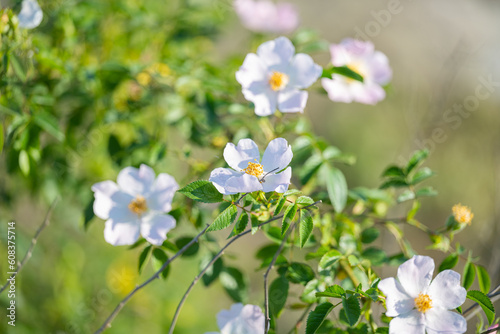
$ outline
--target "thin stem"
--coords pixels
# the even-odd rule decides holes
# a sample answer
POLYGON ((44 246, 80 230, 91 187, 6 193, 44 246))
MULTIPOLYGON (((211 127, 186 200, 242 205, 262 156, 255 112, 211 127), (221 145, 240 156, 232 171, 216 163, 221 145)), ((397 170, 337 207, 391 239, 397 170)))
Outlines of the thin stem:
POLYGON ((171 258, 166 261, 159 270, 155 272, 152 276, 140 285, 136 286, 116 307, 100 328, 94 334, 98 334, 102 332, 106 329, 111 326, 111 323, 132 296, 147 285, 159 277, 159 276, 167 266, 186 251, 193 244, 198 241, 199 237, 205 233, 210 226, 208 223, 207 226, 194 238, 181 249, 171 258))
POLYGON ((30 246, 27 252, 20 263, 18 262, 16 270, 9 279, 8 277, 6 284, 0 288, 0 294, 4 291, 10 283, 10 281, 14 279, 24 266, 29 259, 31 258, 33 250, 41 233, 49 223, 51 214, 56 205, 60 198, 56 198, 50 206, 42 223, 39 227, 32 239, 30 246))
POLYGON ((309 304, 308 306, 299 318, 296 323, 291 329, 288 333, 288 334, 292 334, 297 331, 300 327, 305 317, 314 304, 309 304))
MULTIPOLYGON (((180 301, 177 308, 171 323, 168 334, 173 334, 174 329, 182 307, 186 300, 189 294, 194 286, 216 260, 223 255, 224 251, 235 241, 245 235, 251 233, 252 229, 249 229, 235 236, 229 241, 226 244, 212 259, 200 272, 193 280, 180 301)), ((276 220, 283 218, 284 214, 274 217, 258 225, 258 229, 259 228, 276 220)), ((321 203, 321 201, 317 201, 300 209, 301 210, 306 209, 315 205, 321 203)))
POLYGON ((485 331, 480 334, 482 334, 495 333, 500 330, 500 328, 496 327, 498 328, 493 328, 485 331))
POLYGON ((269 333, 268 332, 270 320, 269 311, 269 304, 268 281, 268 276, 271 270, 276 262, 278 257, 281 253, 288 238, 295 227, 297 223, 295 223, 289 228, 284 237, 278 249, 275 253, 272 260, 263 276, 264 278, 264 284, 265 300, 264 304, 265 312, 265 334, 269 333))

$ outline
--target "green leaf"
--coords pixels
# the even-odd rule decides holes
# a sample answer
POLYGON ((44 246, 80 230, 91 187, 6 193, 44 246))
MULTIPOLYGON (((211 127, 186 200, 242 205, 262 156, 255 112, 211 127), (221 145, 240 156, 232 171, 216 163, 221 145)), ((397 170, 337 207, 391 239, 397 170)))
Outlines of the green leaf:
POLYGON ((326 302, 317 306, 314 310, 310 312, 307 319, 306 330, 306 334, 315 334, 328 315, 333 309, 334 305, 328 302, 326 302))
POLYGON ((276 207, 274 211, 274 216, 279 215, 283 208, 286 201, 286 196, 285 198, 282 194, 279 199, 277 203, 276 207))
POLYGON ((393 165, 391 166, 390 166, 383 172, 382 177, 398 177, 405 178, 406 176, 406 175, 403 170, 400 167, 393 165))
POLYGON ((296 200, 295 204, 299 205, 303 205, 305 206, 310 205, 314 203, 314 200, 311 198, 307 196, 301 196, 296 200))
POLYGON ((325 164, 323 168, 325 168, 324 171, 326 174, 326 182, 328 194, 331 202, 336 212, 342 212, 345 207, 347 201, 348 189, 347 185, 346 180, 342 172, 338 169, 325 164))
POLYGON ((374 332, 377 334, 389 334, 389 327, 380 327, 374 332))
MULTIPOLYGON (((169 259, 166 253, 160 248, 154 248, 152 252, 152 264, 155 271, 159 270, 163 265, 169 259)), ((161 273, 161 277, 165 279, 167 276, 169 272, 169 267, 171 266, 167 266, 161 273)))
POLYGON ((374 242, 378 237, 380 234, 380 230, 376 228, 372 227, 365 230, 361 233, 361 242, 366 244, 374 242))
POLYGON ((302 165, 302 167, 299 173, 300 182, 304 185, 316 174, 323 163, 323 160, 321 156, 317 154, 316 154, 312 156, 302 165))
POLYGON ((322 75, 324 77, 331 78, 333 73, 334 74, 339 74, 348 78, 353 79, 357 81, 363 82, 363 76, 354 71, 347 66, 341 66, 339 67, 333 67, 324 71, 322 75))
POLYGON ((364 250, 363 249, 362 255, 361 253, 362 258, 369 260, 373 266, 379 266, 384 264, 388 259, 388 258, 385 252, 381 249, 376 248, 372 247, 370 247, 364 250))
POLYGON ((361 311, 358 299, 354 296, 352 296, 348 298, 342 297, 342 301, 343 309, 345 313, 348 323, 350 326, 354 326, 358 320, 361 314, 361 311))
POLYGON ((415 193, 411 190, 407 189, 409 190, 406 190, 398 196, 397 201, 399 203, 405 202, 406 201, 411 200, 415 198, 415 193))
POLYGON ((474 281, 475 277, 475 265, 469 261, 468 260, 464 267, 463 276, 463 284, 462 282, 463 287, 467 290, 471 287, 474 281))
POLYGON ((411 181, 411 185, 415 185, 433 176, 435 174, 434 173, 431 169, 427 167, 424 167, 422 168, 416 172, 411 181))
POLYGON ((247 297, 247 283, 245 278, 242 272, 236 268, 230 267, 224 267, 219 276, 220 281, 225 290, 232 299, 236 302, 242 303, 246 303, 247 297))
POLYGON ((145 247, 139 256, 138 265, 138 270, 139 274, 141 273, 144 266, 148 261, 150 253, 151 253, 152 245, 148 245, 150 246, 145 247))
POLYGON ((287 190, 283 195, 285 197, 286 197, 299 194, 301 193, 301 191, 296 189, 289 189, 291 190, 287 190))
POLYGON ((398 188, 403 187, 407 187, 408 185, 408 183, 403 179, 389 179, 389 180, 383 183, 380 187, 380 189, 386 189, 391 187, 398 188))
POLYGON ((21 150, 19 154, 19 156, 18 161, 21 172, 26 176, 28 176, 30 172, 30 165, 28 153, 24 150, 21 150))
POLYGON ((192 199, 200 202, 211 203, 217 203, 223 201, 223 196, 215 187, 212 182, 203 180, 195 181, 177 191, 192 199))
POLYGON ((107 148, 109 156, 112 157, 114 156, 122 150, 120 143, 117 137, 116 136, 111 134, 108 139, 108 143, 107 148))
POLYGON ((249 216, 247 212, 243 211, 240 215, 240 216, 233 229, 231 233, 228 238, 239 234, 243 232, 248 224, 249 218, 249 216))
POLYGON ((429 187, 425 187, 420 189, 415 192, 416 197, 429 197, 436 196, 438 193, 435 189, 430 186, 429 187))
POLYGON ((221 230, 226 228, 232 224, 236 217, 238 212, 237 207, 233 204, 232 204, 227 208, 216 218, 207 231, 208 232, 221 230))
POLYGON ((305 285, 305 284, 315 278, 314 270, 308 265, 303 263, 293 262, 288 268, 286 275, 286 278, 291 282, 297 284, 301 284, 305 285))
POLYGON ((491 301, 488 296, 480 291, 472 290, 471 290, 467 292, 467 298, 468 298, 474 301, 479 304, 479 305, 483 310, 489 322, 489 325, 491 325, 495 319, 495 310, 493 305, 491 301))
POLYGON ((284 307, 288 296, 289 284, 288 280, 283 276, 278 276, 271 284, 269 290, 269 311, 272 316, 277 318, 280 314, 284 307))
MULTIPOLYGON (((181 256, 184 257, 189 257, 194 255, 197 254, 198 250, 199 250, 199 246, 198 242, 194 242, 181 256)), ((186 237, 181 237, 176 240, 175 244, 178 249, 184 248, 183 247, 191 241, 194 237, 188 236, 184 236, 186 237)))
POLYGON ((63 141, 65 137, 63 132, 61 131, 59 126, 58 119, 52 115, 44 111, 37 111, 33 117, 34 122, 41 128, 54 137, 59 141, 63 141))
POLYGON ((343 256, 344 255, 337 250, 334 249, 327 252, 327 253, 323 255, 319 263, 319 267, 323 269, 329 268, 331 266, 338 262, 343 256))
POLYGON ((484 267, 480 265, 476 265, 476 270, 479 286, 481 291, 485 294, 489 292, 491 284, 490 277, 487 271, 484 267))
POLYGON ((430 152, 426 149, 422 150, 416 151, 410 159, 406 167, 406 173, 408 174, 416 167, 428 157, 429 153, 430 152))
POLYGON ((457 265, 459 258, 457 254, 450 254, 450 255, 446 257, 440 265, 439 268, 439 272, 443 271, 444 270, 451 269, 455 267, 457 265))
POLYGON ((10 57, 10 62, 14 71, 14 72, 17 76, 22 82, 26 82, 26 75, 24 70, 18 58, 12 53, 10 53, 11 59, 10 57))
POLYGON ((316 296, 319 297, 326 297, 337 298, 341 298, 345 296, 345 291, 341 286, 337 285, 332 285, 334 286, 327 287, 325 291, 316 293, 316 296))
POLYGON ((284 235, 288 229, 296 214, 299 207, 295 204, 288 206, 283 216, 281 234, 284 235))
POLYGON ((83 225, 85 230, 88 228, 89 224, 95 216, 95 214, 93 208, 94 198, 92 198, 87 204, 83 212, 83 219, 84 217, 83 225))
MULTIPOLYGON (((219 257, 214 263, 214 264, 210 266, 202 277, 203 285, 208 286, 216 280, 219 276, 223 268, 223 261, 221 257, 219 257)), ((200 264, 200 271, 208 265, 215 255, 214 253, 208 253, 201 259, 200 264)))
POLYGON ((312 232, 313 228, 313 220, 310 213, 306 210, 302 210, 300 213, 300 227, 299 232, 300 244, 301 248, 303 248, 310 236, 312 232))

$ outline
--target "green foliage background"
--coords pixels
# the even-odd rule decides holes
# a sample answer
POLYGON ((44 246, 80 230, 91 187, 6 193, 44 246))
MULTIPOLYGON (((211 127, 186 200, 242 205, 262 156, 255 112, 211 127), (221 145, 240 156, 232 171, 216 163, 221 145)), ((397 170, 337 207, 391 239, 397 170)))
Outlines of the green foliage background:
MULTIPOLYGON (((103 222, 92 217, 90 184, 115 177, 121 168, 146 163, 158 172, 173 174, 181 187, 196 179, 206 179, 213 168, 221 166, 224 144, 252 136, 263 148, 271 136, 292 132, 305 138, 312 132, 323 136, 325 145, 333 145, 358 157, 354 166, 340 165, 350 188, 358 186, 378 187, 382 182, 380 175, 388 163, 406 161, 412 152, 441 128, 447 139, 433 142, 428 164, 438 175, 431 183, 441 196, 425 200, 420 220, 439 227, 457 202, 471 206, 476 215, 469 233, 456 238, 476 251, 496 284, 499 278, 498 238, 500 170, 498 88, 455 128, 442 117, 447 110, 474 93, 481 77, 500 77, 496 63, 486 69, 474 63, 487 58, 489 39, 475 43, 473 38, 455 38, 460 32, 427 37, 443 28, 438 17, 423 32, 409 32, 413 26, 404 19, 416 16, 416 25, 423 23, 425 5, 403 3, 403 9, 374 39, 377 48, 387 53, 395 73, 388 99, 374 107, 330 102, 317 83, 311 91, 306 114, 256 119, 250 105, 243 98, 234 75, 247 53, 274 36, 253 36, 240 27, 229 1, 189 0, 63 1, 39 1, 46 17, 40 27, 27 31, 13 27, 1 39, 0 113, 4 142, 0 160, 0 214, 3 225, 10 219, 16 221, 18 256, 23 256, 52 199, 61 197, 48 228, 42 234, 32 258, 17 279, 17 333, 86 333, 97 329, 124 294, 154 271, 149 263, 139 277, 136 263, 141 249, 127 250, 110 246, 103 240, 103 222), (434 45, 443 45, 437 52, 434 45)), ((197 274, 200 260, 187 255, 173 265, 166 281, 153 283, 131 301, 114 322, 110 333, 166 332, 174 310, 189 280, 197 274)), ((302 13, 303 25, 317 30, 300 30, 291 37, 298 51, 311 53, 320 65, 328 64, 327 42, 337 42, 374 20, 369 10, 385 9, 385 2, 364 2, 366 10, 338 2, 314 1, 306 4, 296 1, 302 13)), ((198 285, 184 307, 176 332, 197 333, 216 329, 215 313, 233 303, 217 282, 206 289, 198 285)), ((266 244, 264 236, 256 240, 243 239, 241 246, 230 250, 226 262, 248 273, 249 299, 254 305, 263 302, 261 272, 254 271, 260 264, 252 257, 260 245, 266 244)), ((186 199, 177 194, 173 205, 179 227, 168 235, 173 240, 196 235, 196 228, 213 218, 203 210, 187 216, 186 199)), ((428 236, 418 232, 411 235, 416 251, 438 258, 445 256, 425 249, 428 236)), ((224 243, 225 232, 221 232, 217 242, 200 248, 200 254, 210 254, 224 243)), ((454 8, 445 8, 451 18, 462 18, 463 1, 454 8)), ((292 312, 280 322, 293 324, 299 313, 292 312)), ((1 227, 0 247, 5 250, 6 229, 1 227)), ((0 305, 3 310, 8 302, 5 293, 0 296, 0 305)), ((492 15, 474 7, 484 21, 492 15)), ((4 259, 0 260, 0 278, 5 279, 4 259)), ((300 186, 304 179, 294 174, 294 185, 300 186)), ((304 162, 297 153, 294 168, 304 162)), ((6 321, 0 322, 0 331, 7 331, 6 321)), ((17 13, 20 4, 9 2, 17 13)), ((405 210, 391 212, 396 217, 405 210)), ((383 269, 388 276, 394 269, 383 269)), ((490 11, 499 14, 493 4, 490 11)), ((299 289, 288 294, 300 295, 299 289)))

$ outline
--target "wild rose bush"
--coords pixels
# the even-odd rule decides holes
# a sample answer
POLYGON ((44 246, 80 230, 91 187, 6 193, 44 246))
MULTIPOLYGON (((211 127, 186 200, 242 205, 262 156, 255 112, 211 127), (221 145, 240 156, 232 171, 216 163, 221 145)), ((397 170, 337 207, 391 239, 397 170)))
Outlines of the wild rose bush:
POLYGON ((207 288, 219 279, 224 291, 235 303, 210 315, 214 325, 205 332, 226 334, 285 333, 466 333, 468 314, 480 306, 485 321, 476 328, 481 333, 498 321, 490 299, 498 294, 480 260, 462 245, 452 246, 453 237, 469 226, 474 216, 469 207, 457 204, 439 229, 433 230, 417 217, 423 198, 438 195, 427 180, 435 174, 424 164, 429 151, 417 151, 404 165, 387 164, 379 187, 350 187, 339 165, 353 165, 355 158, 314 134, 307 119, 309 101, 324 93, 334 102, 372 104, 391 98, 385 91, 393 75, 388 57, 371 42, 349 39, 325 42, 318 34, 299 29, 299 14, 290 4, 265 1, 238 0, 226 10, 239 16, 242 26, 259 33, 246 49, 223 63, 209 60, 210 45, 223 27, 221 9, 205 6, 177 6, 163 3, 171 12, 167 18, 162 10, 148 19, 149 27, 169 26, 161 34, 136 28, 118 36, 108 31, 108 38, 121 41, 115 45, 102 44, 97 31, 107 25, 97 19, 100 11, 116 10, 125 18, 133 17, 135 8, 93 1, 72 5, 71 11, 87 14, 68 16, 65 4, 43 15, 36 0, 24 0, 20 8, 4 8, 0 13, 2 61, 0 89, 2 136, 6 170, 36 193, 55 188, 74 197, 80 206, 86 229, 90 223, 102 225, 104 241, 128 254, 138 250, 138 273, 153 261, 156 272, 135 288, 131 288, 122 303, 101 312, 102 327, 93 329, 98 333, 121 321, 120 311, 149 284, 168 290, 170 264, 185 254, 197 256, 201 262, 199 272, 176 307, 164 311, 170 316, 169 333, 173 333, 184 304, 197 304, 187 297, 199 280, 207 288), (246 251, 256 254, 257 268, 241 263, 238 268, 228 265, 223 252, 229 247, 236 247, 242 238, 267 238, 267 245, 246 251), (447 255, 436 269, 433 258, 418 255, 403 232, 404 224, 429 234, 429 248, 447 255), (259 298, 248 298, 246 275, 255 269, 263 273, 259 298), (385 230, 393 236, 401 249, 393 254, 376 241, 385 230), (276 320, 291 310, 301 310, 302 317, 285 329, 276 320), (195 238, 176 238, 177 225, 189 225, 197 230, 195 238), (94 132, 105 150, 81 147, 94 132), (397 268, 397 278, 380 276, 383 265, 397 268), (311 53, 325 53, 331 60, 329 64, 314 61, 311 53), (198 244, 212 249, 208 260, 200 254, 198 244), (478 304, 463 311, 462 307, 467 298, 478 304), (389 215, 395 207, 407 213, 398 217, 389 215), (296 29, 300 30, 290 37, 270 35, 290 33, 296 29), (477 276, 480 290, 470 289, 477 276), (127 53, 120 49, 122 44, 128 46, 127 53), (104 172, 101 165, 112 166, 104 172))

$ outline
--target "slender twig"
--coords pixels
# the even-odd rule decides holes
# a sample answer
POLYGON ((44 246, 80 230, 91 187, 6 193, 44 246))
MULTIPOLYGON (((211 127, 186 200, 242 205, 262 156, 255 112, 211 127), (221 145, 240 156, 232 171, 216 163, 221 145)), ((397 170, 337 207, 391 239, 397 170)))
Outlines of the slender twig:
POLYGON ((498 328, 493 328, 485 331, 483 332, 480 333, 482 334, 495 333, 499 331, 500 331, 500 328, 496 327, 498 328))
POLYGON ((271 270, 276 262, 278 257, 281 253, 288 238, 295 227, 297 223, 290 226, 283 239, 278 249, 275 253, 272 260, 263 276, 264 278, 264 289, 265 299, 264 303, 265 313, 265 334, 269 333, 268 332, 270 320, 269 309, 269 304, 268 281, 268 276, 271 270))
MULTIPOLYGON (((168 334, 173 334, 174 329, 181 310, 183 305, 192 289, 199 280, 216 260, 222 256, 224 252, 233 242, 242 237, 252 232, 252 229, 249 229, 233 237, 226 244, 212 259, 200 272, 193 280, 183 296, 177 307, 176 311, 173 317, 169 330, 168 334)), ((283 218, 284 214, 274 217, 258 225, 258 229, 259 228, 276 220, 283 218)), ((321 201, 317 201, 300 209, 301 210, 306 209, 315 205, 321 203, 321 201)))
MULTIPOLYGON (((500 299, 500 284, 499 284, 488 294, 487 295, 491 300, 492 303, 500 299)), ((467 309, 461 315, 465 315, 471 311, 475 309, 477 310, 466 316, 466 320, 470 320, 478 311, 479 313, 479 309, 476 309, 476 308, 480 305, 477 303, 475 303, 467 309)))
POLYGON ((27 252, 23 258, 22 261, 17 263, 17 267, 15 272, 7 280, 6 284, 0 288, 0 294, 4 291, 10 283, 10 281, 14 279, 24 266, 29 259, 31 258, 33 250, 41 233, 49 223, 51 214, 57 203, 60 198, 56 198, 52 203, 47 212, 43 222, 39 227, 32 239, 30 246, 27 252))
POLYGON ((98 334, 102 332, 109 327, 110 327, 113 320, 125 305, 132 296, 141 289, 159 277, 159 276, 168 265, 178 257, 184 253, 193 244, 198 241, 199 237, 203 235, 210 226, 208 223, 205 228, 201 232, 182 248, 171 258, 166 261, 159 270, 158 270, 148 279, 141 284, 137 286, 118 304, 114 310, 99 329, 94 334, 98 334))
POLYGON ((296 322, 296 323, 291 329, 288 333, 288 334, 292 334, 297 331, 300 327, 304 319, 309 312, 309 311, 312 307, 315 304, 309 304, 308 306, 296 322))

